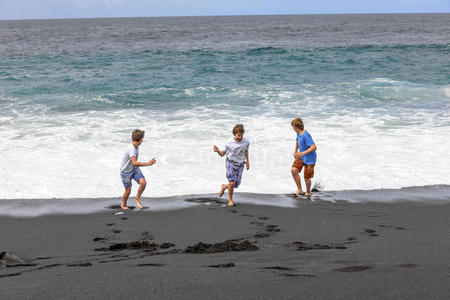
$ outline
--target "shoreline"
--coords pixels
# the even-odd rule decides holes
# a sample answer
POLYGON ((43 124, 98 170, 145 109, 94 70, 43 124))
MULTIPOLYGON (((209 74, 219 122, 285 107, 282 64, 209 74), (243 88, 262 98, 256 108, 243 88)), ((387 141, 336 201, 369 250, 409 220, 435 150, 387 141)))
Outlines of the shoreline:
POLYGON ((85 215, 47 215, 30 218, 0 216, 0 252, 6 251, 21 258, 25 264, 0 268, 0 293, 7 299, 76 299, 85 297, 96 298, 151 297, 165 299, 209 298, 224 299, 288 299, 309 298, 332 299, 444 299, 450 297, 450 289, 441 279, 449 277, 450 243, 448 236, 450 204, 429 204, 412 202, 392 203, 352 203, 300 200, 297 207, 287 208, 240 203, 231 209, 218 204, 200 205, 178 210, 162 211, 131 211, 116 215, 119 210, 111 210, 85 215))
MULTIPOLYGON (((450 185, 437 184, 424 186, 412 186, 395 189, 390 188, 367 190, 342 190, 314 192, 310 200, 314 202, 325 202, 336 203, 340 202, 353 203, 372 203, 376 204, 403 203, 444 204, 450 204, 450 185)), ((117 207, 121 202, 121 196, 114 197, 92 198, 58 198, 36 199, 0 199, 0 216, 29 217, 38 217, 42 215, 63 214, 75 214, 79 215, 110 211, 111 207, 117 207)), ((200 205, 215 205, 227 202, 227 192, 222 198, 218 198, 216 192, 207 194, 193 194, 153 197, 142 197, 143 205, 153 211, 167 211, 187 208, 200 205)), ((272 194, 241 192, 237 192, 234 197, 237 203, 249 205, 260 205, 272 207, 279 207, 296 208, 303 201, 308 199, 304 197, 293 197, 289 194, 272 194)), ((129 204, 134 206, 133 195, 129 199, 129 204)))

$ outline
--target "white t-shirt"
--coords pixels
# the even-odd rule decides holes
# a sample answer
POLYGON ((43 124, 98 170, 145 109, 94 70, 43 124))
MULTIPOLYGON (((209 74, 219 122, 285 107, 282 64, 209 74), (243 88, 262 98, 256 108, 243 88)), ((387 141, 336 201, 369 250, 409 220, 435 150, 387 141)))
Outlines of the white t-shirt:
POLYGON ((129 144, 123 156, 123 157, 120 169, 121 171, 128 172, 132 171, 134 167, 132 163, 130 158, 133 156, 137 157, 136 158, 138 161, 139 149, 135 148, 133 144, 129 144))
POLYGON ((248 150, 250 142, 244 137, 243 137, 241 141, 237 142, 233 139, 226 143, 224 151, 226 152, 227 158, 228 159, 234 161, 238 163, 243 163, 245 160, 245 151, 248 150))

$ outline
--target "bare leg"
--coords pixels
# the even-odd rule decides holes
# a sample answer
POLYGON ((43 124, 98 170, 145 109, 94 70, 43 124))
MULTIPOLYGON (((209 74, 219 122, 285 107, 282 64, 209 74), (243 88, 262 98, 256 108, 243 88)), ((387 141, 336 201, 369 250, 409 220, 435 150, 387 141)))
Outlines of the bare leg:
POLYGON ((138 206, 142 209, 143 207, 142 203, 140 202, 140 198, 142 194, 146 187, 146 180, 143 178, 142 177, 139 181, 139 187, 135 200, 138 206))
POLYGON ((228 189, 228 185, 222 184, 221 189, 218 196, 221 197, 222 197, 226 189, 228 189))
POLYGON ((131 192, 131 187, 128 187, 127 189, 126 187, 122 198, 122 204, 120 205, 123 210, 127 210, 129 209, 127 205, 127 201, 129 196, 131 192))
POLYGON ((306 190, 306 194, 304 195, 308 196, 311 196, 311 179, 309 178, 305 178, 306 190))
POLYGON ((297 193, 296 191, 295 195, 299 196, 297 195, 303 194, 301 183, 301 180, 299 175, 299 171, 298 169, 293 167, 291 170, 292 175, 297 187, 297 193))
POLYGON ((228 193, 229 199, 228 206, 234 206, 233 199, 232 199, 234 188, 234 181, 230 181, 232 182, 229 182, 228 187, 228 193))

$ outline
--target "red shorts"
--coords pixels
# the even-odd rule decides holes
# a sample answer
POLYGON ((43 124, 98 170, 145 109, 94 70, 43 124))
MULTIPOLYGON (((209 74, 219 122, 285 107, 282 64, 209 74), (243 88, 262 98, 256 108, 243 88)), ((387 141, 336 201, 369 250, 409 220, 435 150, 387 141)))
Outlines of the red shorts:
POLYGON ((304 165, 305 167, 304 174, 304 178, 307 179, 313 178, 314 176, 314 170, 315 164, 309 165, 305 165, 302 159, 300 158, 301 159, 296 159, 293 164, 292 167, 298 169, 299 173, 302 169, 304 165))

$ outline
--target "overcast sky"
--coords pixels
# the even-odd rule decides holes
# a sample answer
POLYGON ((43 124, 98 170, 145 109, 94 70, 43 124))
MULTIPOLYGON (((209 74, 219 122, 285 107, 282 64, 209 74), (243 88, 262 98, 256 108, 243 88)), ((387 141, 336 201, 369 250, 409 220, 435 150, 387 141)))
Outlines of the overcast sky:
POLYGON ((232 15, 279 14, 367 13, 405 13, 428 12, 450 12, 450 0, 0 0, 0 19, 35 19, 58 18, 124 17, 169 16, 232 15))

